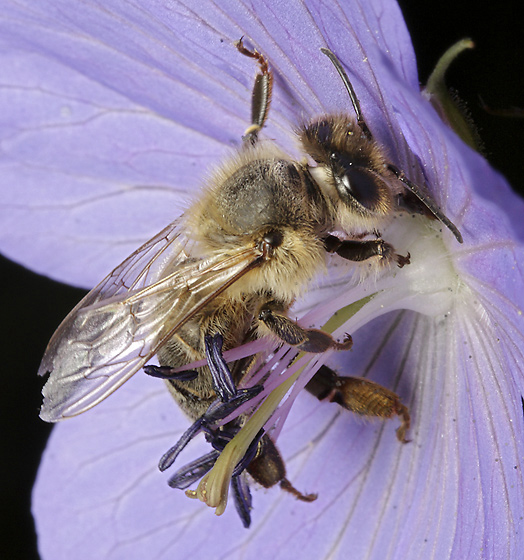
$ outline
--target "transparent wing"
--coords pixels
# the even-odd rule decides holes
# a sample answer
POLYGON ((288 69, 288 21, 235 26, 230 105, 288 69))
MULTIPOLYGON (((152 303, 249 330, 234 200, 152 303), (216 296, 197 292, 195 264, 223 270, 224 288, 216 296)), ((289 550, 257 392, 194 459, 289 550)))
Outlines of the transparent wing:
POLYGON ((127 259, 83 299, 68 315, 54 334, 48 346, 39 370, 40 375, 51 374, 43 389, 44 400, 40 415, 42 419, 52 422, 82 413, 102 401, 141 368, 179 328, 229 286, 261 262, 261 252, 253 247, 218 253, 199 259, 193 258, 188 250, 189 242, 181 233, 183 220, 171 224, 127 259))

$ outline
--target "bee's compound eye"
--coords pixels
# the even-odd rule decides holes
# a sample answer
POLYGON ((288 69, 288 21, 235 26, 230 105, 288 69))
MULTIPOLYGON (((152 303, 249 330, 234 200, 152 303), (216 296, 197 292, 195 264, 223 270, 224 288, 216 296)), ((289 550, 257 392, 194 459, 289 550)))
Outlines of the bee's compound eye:
POLYGON ((384 203, 384 198, 389 199, 387 188, 382 179, 372 170, 362 166, 356 165, 343 155, 337 154, 334 176, 336 187, 341 199, 348 203, 355 201, 362 207, 372 212, 376 212, 384 203))
POLYGON ((342 196, 351 196, 357 200, 360 204, 366 208, 371 208, 376 204, 378 197, 378 188, 376 177, 365 169, 356 167, 350 169, 337 181, 338 189, 342 196))

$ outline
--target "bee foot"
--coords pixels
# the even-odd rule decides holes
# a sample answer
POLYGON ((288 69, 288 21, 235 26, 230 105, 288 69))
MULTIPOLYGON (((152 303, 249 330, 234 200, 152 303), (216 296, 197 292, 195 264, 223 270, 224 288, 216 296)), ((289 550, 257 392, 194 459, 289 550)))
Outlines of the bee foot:
POLYGON ((314 493, 310 494, 305 494, 296 489, 287 478, 283 478, 280 482, 280 487, 287 492, 290 493, 298 499, 298 500, 306 502, 311 502, 316 500, 319 495, 314 493))
POLYGON ((406 265, 410 264, 410 253, 408 252, 406 256, 404 256, 397 254, 396 253, 395 258, 398 268, 402 268, 406 265))

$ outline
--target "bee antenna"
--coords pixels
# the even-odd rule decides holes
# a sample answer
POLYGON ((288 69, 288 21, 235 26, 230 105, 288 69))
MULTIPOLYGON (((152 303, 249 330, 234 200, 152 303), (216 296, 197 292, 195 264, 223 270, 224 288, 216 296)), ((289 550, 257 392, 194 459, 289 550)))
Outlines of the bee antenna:
POLYGON ((371 140, 373 137, 364 119, 358 99, 351 83, 346 73, 339 60, 333 52, 326 48, 320 48, 321 52, 327 56, 330 60, 339 74, 349 95, 352 104, 357 118, 357 123, 365 135, 371 140))

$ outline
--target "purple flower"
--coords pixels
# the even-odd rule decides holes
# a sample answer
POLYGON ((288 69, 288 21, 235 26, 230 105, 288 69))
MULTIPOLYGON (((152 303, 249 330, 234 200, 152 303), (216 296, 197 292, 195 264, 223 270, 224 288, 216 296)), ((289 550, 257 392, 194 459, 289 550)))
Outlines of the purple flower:
MULTIPOLYGON (((453 134, 419 92, 414 54, 397 5, 388 0, 333 2, 206 3, 197 9, 189 2, 85 2, 7 0, 0 16, 2 127, 0 246, 4 254, 39 272, 79 286, 93 287, 110 269, 184 210, 209 170, 237 145, 248 123, 254 64, 235 50, 233 43, 243 35, 267 56, 275 73, 274 97, 264 135, 292 155, 300 157, 293 131, 301 123, 320 114, 351 111, 341 80, 319 48, 327 45, 345 65, 369 126, 394 163, 416 181, 428 185, 435 200, 464 235, 462 246, 437 222, 422 218, 398 218, 382 235, 411 253, 411 265, 363 282, 355 281, 352 267, 332 258, 328 273, 298 302, 292 313, 319 326, 340 308, 374 294, 372 299, 334 333, 352 332, 354 351, 322 356, 343 373, 364 375, 396 391, 411 411, 410 443, 401 446, 393 433, 399 422, 356 423, 355 418, 302 392, 280 410, 278 447, 286 459, 288 478, 302 491, 319 493, 312 504, 299 502, 277 488, 253 491, 252 527, 246 532, 230 506, 219 519, 200 503, 168 488, 155 463, 189 425, 161 383, 140 373, 94 410, 54 428, 35 486, 33 506, 42 558, 287 558, 304 555, 310 558, 516 558, 524 546, 524 505, 522 411, 522 365, 524 357, 523 204, 489 165, 453 134)), ((194 440, 190 450, 196 457, 210 451, 204 441, 194 440)))

